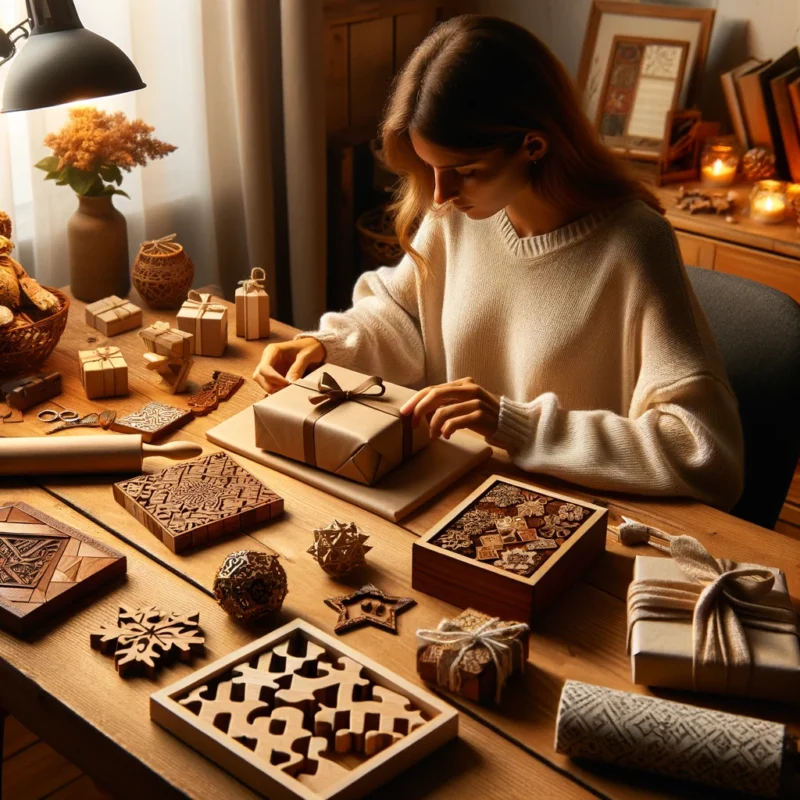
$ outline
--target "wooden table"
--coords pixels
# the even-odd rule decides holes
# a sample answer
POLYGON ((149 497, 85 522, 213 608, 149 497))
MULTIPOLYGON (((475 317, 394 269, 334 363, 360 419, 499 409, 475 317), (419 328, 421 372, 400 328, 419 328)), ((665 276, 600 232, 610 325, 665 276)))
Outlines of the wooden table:
MULTIPOLYGON (((183 556, 173 554, 113 500, 110 477, 65 477, 7 482, 0 487, 0 501, 23 500, 120 549, 128 558, 127 581, 63 614, 27 642, 0 632, 0 705, 118 797, 252 798, 252 791, 149 720, 149 694, 297 616, 330 632, 336 615, 322 603, 325 597, 342 593, 342 583, 355 588, 363 579, 335 581, 320 570, 306 553, 312 529, 333 519, 353 520, 371 536, 369 577, 388 593, 415 596, 418 606, 401 618, 397 638, 373 628, 348 633, 346 643, 415 682, 415 631, 458 613, 456 608, 411 590, 411 543, 494 471, 608 504, 613 525, 622 513, 672 531, 696 535, 713 554, 777 566, 786 571, 796 607, 800 594, 800 543, 691 501, 604 496, 518 471, 499 450, 493 458, 398 526, 282 474, 244 460, 245 465, 285 499, 286 514, 279 520, 183 556), (162 670, 156 679, 119 679, 109 658, 89 648, 89 632, 114 617, 118 605, 154 604, 178 611, 199 611, 207 645, 206 657, 162 670), (291 587, 282 611, 269 628, 246 629, 233 622, 214 602, 210 589, 217 566, 229 552, 243 547, 279 553, 291 587)), ((714 797, 713 792, 609 768, 574 763, 553 752, 554 720, 562 684, 568 677, 628 691, 648 692, 630 683, 630 665, 625 650, 625 597, 635 551, 621 546, 610 532, 606 552, 585 578, 562 596, 534 627, 526 673, 510 685, 499 708, 483 708, 454 697, 447 698, 461 710, 460 738, 399 777, 380 792, 380 798, 557 798, 714 797)), ((129 363, 131 395, 97 402, 86 400, 78 376, 76 350, 104 344, 103 336, 83 323, 83 304, 73 301, 67 331, 47 365, 63 374, 64 392, 53 405, 86 413, 108 407, 127 413, 151 400, 171 401, 142 367, 142 347, 134 331, 114 338, 129 363)), ((248 378, 242 390, 208 417, 196 419, 171 437, 197 441, 208 451, 217 450, 206 441, 204 431, 262 397, 250 376, 265 342, 248 342, 232 337, 223 359, 198 358, 192 376, 194 386, 208 379, 213 369, 223 368, 248 378)), ((658 695, 791 723, 794 733, 800 733, 799 710, 752 701, 658 691, 658 695)), ((29 411, 23 424, 0 426, 0 435, 41 435, 44 425, 29 411)), ((272 341, 290 337, 294 330, 275 321, 272 341)), ((165 313, 145 311, 145 323, 172 317, 165 313)), ((56 435, 109 435, 89 429, 56 435)), ((148 468, 153 471, 170 463, 157 458, 148 468)))

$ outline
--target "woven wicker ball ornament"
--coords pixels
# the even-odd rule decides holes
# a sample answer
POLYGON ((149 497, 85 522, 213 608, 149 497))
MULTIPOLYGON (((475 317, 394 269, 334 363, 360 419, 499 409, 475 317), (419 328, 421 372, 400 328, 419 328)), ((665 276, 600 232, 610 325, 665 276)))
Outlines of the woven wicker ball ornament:
POLYGON ((768 148, 762 147, 753 147, 744 154, 742 161, 742 172, 748 180, 755 181, 776 178, 775 159, 774 154, 768 148))
POLYGON ((180 307, 185 300, 194 280, 194 265, 182 246, 174 241, 176 233, 159 239, 144 242, 141 246, 133 265, 132 274, 132 281, 139 294, 152 309, 172 309, 180 307))
POLYGON ((324 528, 314 530, 314 543, 308 548, 307 552, 312 555, 322 569, 330 575, 342 575, 354 569, 365 565, 365 554, 372 548, 364 543, 369 537, 360 531, 354 522, 344 523, 336 520, 324 528))
POLYGON ((236 619, 245 622, 257 620, 280 609, 288 590, 286 573, 278 561, 278 557, 259 551, 241 550, 228 555, 217 572, 213 586, 215 598, 225 611, 236 619))

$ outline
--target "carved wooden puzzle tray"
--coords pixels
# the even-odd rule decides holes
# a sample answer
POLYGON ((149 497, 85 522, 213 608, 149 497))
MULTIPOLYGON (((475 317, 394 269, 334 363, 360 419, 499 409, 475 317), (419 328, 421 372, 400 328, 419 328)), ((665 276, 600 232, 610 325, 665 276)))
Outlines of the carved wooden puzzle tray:
POLYGON ((151 718, 256 790, 272 798, 327 800, 362 797, 458 734, 457 713, 448 705, 302 620, 296 620, 151 696, 151 718))

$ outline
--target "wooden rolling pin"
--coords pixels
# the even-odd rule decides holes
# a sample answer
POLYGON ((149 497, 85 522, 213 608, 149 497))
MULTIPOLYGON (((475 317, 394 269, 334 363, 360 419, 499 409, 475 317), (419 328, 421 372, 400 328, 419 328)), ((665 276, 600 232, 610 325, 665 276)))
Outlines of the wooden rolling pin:
POLYGON ((161 445, 143 443, 141 435, 119 434, 65 437, 60 439, 52 439, 48 437, 7 437, 0 439, 0 476, 109 473, 136 473, 142 471, 144 457, 159 456, 178 460, 199 456, 202 452, 201 445, 186 441, 176 441, 161 445))

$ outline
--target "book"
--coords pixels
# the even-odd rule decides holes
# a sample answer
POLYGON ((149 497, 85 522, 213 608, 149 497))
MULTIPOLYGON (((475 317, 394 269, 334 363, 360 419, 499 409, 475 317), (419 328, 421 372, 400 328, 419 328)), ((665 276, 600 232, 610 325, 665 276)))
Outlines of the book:
POLYGON ((774 105, 790 176, 793 182, 800 182, 800 137, 794 115, 788 89, 789 84, 800 77, 800 67, 796 67, 772 79, 770 83, 774 105))
POLYGON ((769 63, 735 79, 740 93, 743 114, 745 118, 751 146, 765 146, 771 148, 775 155, 775 163, 778 176, 784 179, 788 178, 789 170, 769 81, 800 65, 800 53, 796 45, 775 61, 769 63))
POLYGON ((788 84, 788 91, 797 127, 800 131, 800 77, 788 84))
POLYGON ((736 82, 736 78, 763 66, 768 62, 754 58, 750 58, 744 63, 721 75, 721 82, 723 91, 731 120, 733 132, 742 148, 746 151, 750 146, 750 141, 742 109, 741 100, 736 82))

